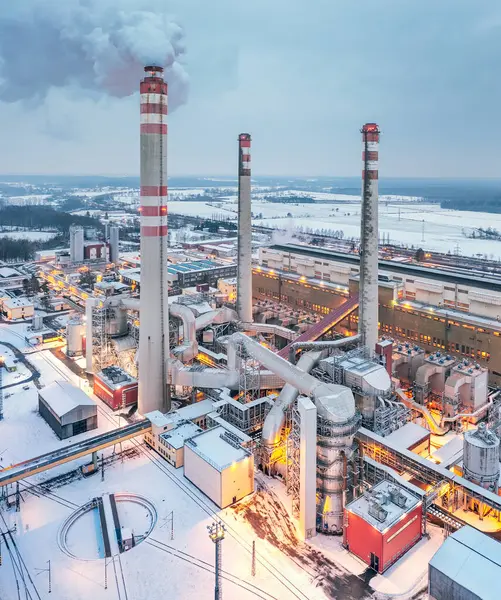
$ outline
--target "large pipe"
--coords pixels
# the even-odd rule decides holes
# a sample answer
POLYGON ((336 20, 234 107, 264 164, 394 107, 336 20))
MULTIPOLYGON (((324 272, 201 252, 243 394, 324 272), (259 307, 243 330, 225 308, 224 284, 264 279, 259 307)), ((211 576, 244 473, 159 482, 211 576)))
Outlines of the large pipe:
POLYGON ((250 134, 242 133, 239 137, 239 168, 238 191, 238 252, 237 275, 237 293, 236 306, 238 315, 241 321, 245 323, 253 322, 252 309, 252 231, 251 208, 251 158, 250 154, 251 138, 250 134))
POLYGON ((141 107, 140 146, 141 179, 140 184, 141 246, 141 287, 140 291, 141 319, 139 342, 139 374, 138 413, 145 414, 154 410, 165 412, 171 408, 167 385, 169 352, 168 311, 167 253, 167 84, 164 80, 163 68, 155 66, 145 67, 145 76, 140 85, 141 107))
POLYGON ((246 352, 264 366, 297 389, 302 394, 311 397, 317 408, 317 415, 320 422, 325 424, 325 432, 318 435, 317 458, 317 489, 320 495, 320 529, 325 532, 340 534, 343 528, 343 452, 351 455, 354 436, 359 422, 356 415, 355 402, 352 391, 347 387, 331 383, 325 383, 308 374, 241 333, 231 335, 228 358, 230 364, 230 354, 236 353, 237 344, 242 344, 246 352))
POLYGON ((314 351, 330 349, 335 349, 343 347, 349 344, 358 342, 361 338, 360 334, 342 338, 335 340, 327 341, 305 342, 295 342, 289 345, 289 361, 293 364, 295 364, 297 351, 300 350, 314 351))
POLYGON ((377 124, 370 123, 363 126, 361 130, 363 142, 363 165, 362 180, 360 273, 359 332, 361 336, 363 345, 374 351, 378 336, 378 155, 380 131, 377 124))
POLYGON ((170 314, 182 320, 183 324, 183 335, 184 341, 183 345, 176 349, 173 349, 173 354, 179 356, 183 362, 188 362, 198 355, 198 345, 196 337, 196 323, 195 316, 188 306, 176 302, 171 304, 170 309, 170 314))
MULTIPOLYGON (((299 390, 292 384, 286 382, 280 393, 266 417, 263 425, 262 434, 262 440, 265 446, 272 447, 278 443, 280 439, 280 434, 285 422, 285 412, 290 405, 296 400, 299 394, 299 390)), ((297 364, 297 368, 308 374, 318 362, 321 356, 321 352, 310 352, 302 354, 297 364)))

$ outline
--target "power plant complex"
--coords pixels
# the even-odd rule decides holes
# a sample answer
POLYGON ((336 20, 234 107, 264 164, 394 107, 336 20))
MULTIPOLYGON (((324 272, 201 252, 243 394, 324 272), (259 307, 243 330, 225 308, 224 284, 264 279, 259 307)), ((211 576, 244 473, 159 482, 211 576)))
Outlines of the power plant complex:
MULTIPOLYGON (((291 516, 303 541, 319 535, 338 536, 344 548, 377 574, 385 573, 427 534, 427 523, 439 524, 450 538, 446 544, 458 543, 461 528, 501 522, 500 471, 501 393, 497 387, 501 373, 492 368, 501 335, 495 314, 501 295, 470 275, 386 260, 380 255, 378 217, 378 174, 380 127, 374 122, 362 126, 361 231, 359 248, 349 254, 305 244, 266 244, 256 252, 253 243, 251 179, 251 134, 239 133, 235 164, 238 179, 236 265, 217 240, 210 244, 221 260, 176 255, 168 246, 167 122, 168 92, 162 67, 148 65, 140 85, 140 256, 121 258, 118 227, 110 226, 103 240, 85 239, 86 232, 79 226, 71 228, 69 263, 79 268, 102 261, 120 265, 120 282, 99 282, 85 294, 85 317, 67 322, 67 361, 86 356, 86 369, 95 397, 128 420, 124 428, 87 439, 85 448, 76 446, 1 470, 0 486, 7 486, 50 467, 89 453, 97 470, 96 451, 140 436, 169 469, 183 469, 184 476, 221 510, 252 498, 256 479, 274 481, 291 500, 291 516), (237 277, 218 277, 215 270, 224 267, 237 277), (192 272, 200 279, 182 282, 192 272), (472 309, 461 311, 461 302, 472 309)), ((83 392, 71 391, 73 405, 67 410, 61 398, 65 388, 54 384, 40 391, 41 415, 61 438, 96 427, 100 418, 83 392), (79 413, 86 414, 86 424, 79 424, 79 413)), ((463 583, 461 595, 443 595, 450 575, 438 553, 429 574, 434 599, 479 597, 463 583)), ((47 281, 57 282, 57 274, 47 272, 47 281)), ((471 548, 481 543, 472 535, 471 548)))

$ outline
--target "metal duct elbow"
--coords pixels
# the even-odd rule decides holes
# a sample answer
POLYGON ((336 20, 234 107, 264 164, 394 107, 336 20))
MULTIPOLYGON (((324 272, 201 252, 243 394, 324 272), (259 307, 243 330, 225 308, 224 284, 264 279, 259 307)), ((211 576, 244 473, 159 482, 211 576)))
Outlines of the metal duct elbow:
MULTIPOLYGON (((281 431, 284 425, 285 419, 285 412, 290 405, 298 398, 299 390, 290 383, 286 383, 265 419, 262 431, 262 437, 263 443, 270 448, 279 442, 281 431)), ((313 367, 317 364, 321 354, 320 352, 309 352, 302 355, 297 364, 297 368, 306 373, 309 373, 313 367)))
POLYGON ((337 423, 349 422, 355 415, 355 403, 353 395, 350 389, 341 385, 321 382, 314 377, 302 371, 279 356, 242 333, 235 333, 230 338, 229 343, 235 346, 239 344, 243 345, 247 353, 286 382, 292 385, 302 394, 313 397, 321 415, 323 411, 327 418, 337 423))
POLYGON ((196 338, 196 319, 194 314, 187 306, 177 303, 173 303, 170 307, 169 314, 182 320, 183 326, 184 344, 172 351, 176 356, 176 351, 182 358, 184 362, 190 361, 198 355, 198 344, 196 338))

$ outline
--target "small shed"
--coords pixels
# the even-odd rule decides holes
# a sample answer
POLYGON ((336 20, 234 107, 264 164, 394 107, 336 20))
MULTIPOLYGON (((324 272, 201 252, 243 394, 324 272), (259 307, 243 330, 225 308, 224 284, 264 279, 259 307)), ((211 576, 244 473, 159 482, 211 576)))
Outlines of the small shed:
POLYGON ((97 406, 81 389, 66 381, 56 381, 38 391, 39 409, 40 414, 61 440, 97 428, 97 406))

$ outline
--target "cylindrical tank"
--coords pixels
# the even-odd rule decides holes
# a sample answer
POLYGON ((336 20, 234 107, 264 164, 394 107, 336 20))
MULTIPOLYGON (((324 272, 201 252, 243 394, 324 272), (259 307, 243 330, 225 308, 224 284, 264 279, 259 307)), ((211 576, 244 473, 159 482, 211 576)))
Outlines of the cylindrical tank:
POLYGON ((467 431, 464 436, 463 455, 463 473, 465 478, 478 484, 485 488, 497 491, 500 468, 499 457, 499 452, 500 442, 498 437, 491 431, 487 429, 484 423, 481 423, 476 431, 467 431))
POLYGON ((127 314, 125 310, 116 306, 109 306, 106 311, 105 330, 106 334, 112 337, 118 337, 126 335, 128 333, 127 314))
POLYGON ((84 325, 80 319, 70 319, 67 324, 66 330, 67 344, 67 356, 74 356, 81 355, 83 351, 83 345, 84 325))

